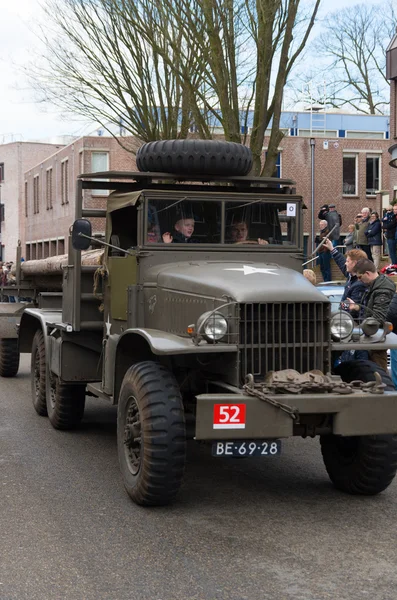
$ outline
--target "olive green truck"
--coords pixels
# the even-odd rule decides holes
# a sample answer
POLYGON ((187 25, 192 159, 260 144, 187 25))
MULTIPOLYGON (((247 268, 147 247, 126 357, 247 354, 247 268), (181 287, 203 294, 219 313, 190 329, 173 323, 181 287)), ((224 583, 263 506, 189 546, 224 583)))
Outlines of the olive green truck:
POLYGON ((0 374, 7 377, 17 375, 20 353, 31 353, 31 382, 33 405, 39 415, 47 416, 55 429, 73 429, 83 418, 86 395, 104 399, 117 406, 117 439, 120 468, 126 490, 135 502, 147 506, 172 502, 182 484, 188 439, 208 443, 208 452, 223 459, 258 457, 274 461, 281 453, 283 439, 293 436, 319 436, 325 466, 334 486, 348 493, 370 495, 383 491, 393 480, 397 466, 397 394, 384 373, 379 376, 367 364, 355 361, 339 373, 334 360, 343 350, 397 347, 397 337, 369 319, 357 325, 346 311, 332 312, 329 300, 302 276, 303 250, 303 204, 289 179, 250 177, 251 157, 248 149, 237 144, 183 140, 145 144, 137 154, 138 172, 109 172, 80 175, 76 187, 76 219, 70 231, 68 256, 52 274, 35 272, 29 261, 18 266, 15 286, 2 289, 4 294, 32 298, 30 303, 3 304, 0 313, 0 374), (92 242, 91 219, 103 219, 106 238, 99 242, 99 264, 86 264, 92 242), (106 209, 87 209, 84 205, 84 190, 110 190, 106 209))

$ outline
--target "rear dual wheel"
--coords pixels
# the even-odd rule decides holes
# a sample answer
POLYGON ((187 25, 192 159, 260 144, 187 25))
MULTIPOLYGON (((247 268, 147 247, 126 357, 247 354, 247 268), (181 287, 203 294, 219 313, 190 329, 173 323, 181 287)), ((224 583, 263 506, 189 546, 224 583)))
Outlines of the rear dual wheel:
POLYGON ((67 430, 75 428, 81 421, 84 415, 85 399, 85 386, 70 384, 63 382, 54 374, 50 374, 50 393, 48 398, 46 393, 47 373, 47 368, 44 336, 42 330, 38 330, 35 335, 32 343, 31 364, 31 385, 33 405, 37 413, 41 416, 48 416, 52 426, 56 429, 67 430))
POLYGON ((0 377, 14 377, 18 373, 20 356, 19 355, 18 340, 13 338, 9 339, 0 339, 0 377))

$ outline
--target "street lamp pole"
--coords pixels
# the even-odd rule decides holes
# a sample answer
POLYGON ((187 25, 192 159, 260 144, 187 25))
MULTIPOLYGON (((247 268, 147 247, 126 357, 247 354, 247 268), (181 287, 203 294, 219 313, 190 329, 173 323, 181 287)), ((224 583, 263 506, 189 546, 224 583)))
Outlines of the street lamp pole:
POLYGON ((315 236, 314 234, 315 230, 315 207, 314 209, 315 203, 315 139, 310 137, 311 159, 311 244, 312 252, 315 248, 315 240, 314 242, 315 236))

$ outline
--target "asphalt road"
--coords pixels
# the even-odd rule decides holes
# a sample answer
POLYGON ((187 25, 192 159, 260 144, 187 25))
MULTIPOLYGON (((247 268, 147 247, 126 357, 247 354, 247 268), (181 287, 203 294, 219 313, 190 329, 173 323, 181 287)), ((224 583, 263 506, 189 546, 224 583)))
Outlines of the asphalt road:
POLYGON ((324 600, 394 600, 397 595, 397 555, 396 550, 397 484, 393 483, 387 491, 375 498, 350 497, 334 490, 325 473, 317 440, 294 440, 285 442, 281 458, 244 460, 211 458, 208 447, 191 444, 184 486, 175 505, 165 508, 145 509, 132 504, 124 490, 118 468, 116 449, 116 409, 101 401, 89 400, 84 421, 79 431, 73 433, 53 431, 47 419, 36 416, 30 401, 29 356, 24 356, 18 378, 0 380, 0 600, 324 600))

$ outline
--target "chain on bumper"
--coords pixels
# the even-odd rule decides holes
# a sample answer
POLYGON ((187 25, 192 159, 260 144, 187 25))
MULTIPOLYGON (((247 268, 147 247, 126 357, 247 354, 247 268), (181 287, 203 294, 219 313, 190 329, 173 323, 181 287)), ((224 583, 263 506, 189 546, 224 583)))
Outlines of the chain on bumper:
POLYGON ((344 382, 338 377, 334 377, 325 375, 320 371, 311 371, 301 374, 294 370, 289 369, 281 371, 270 371, 262 383, 255 383, 253 375, 249 373, 246 377, 246 382, 243 388, 246 394, 257 398, 272 405, 286 413, 299 424, 299 411, 297 408, 276 400, 275 395, 288 394, 317 393, 329 393, 341 395, 352 394, 356 391, 361 391, 365 393, 383 394, 386 386, 382 381, 381 376, 376 372, 374 373, 375 381, 367 382, 363 382, 359 380, 355 380, 348 383, 344 382))

